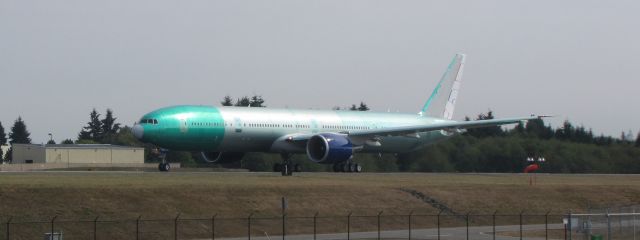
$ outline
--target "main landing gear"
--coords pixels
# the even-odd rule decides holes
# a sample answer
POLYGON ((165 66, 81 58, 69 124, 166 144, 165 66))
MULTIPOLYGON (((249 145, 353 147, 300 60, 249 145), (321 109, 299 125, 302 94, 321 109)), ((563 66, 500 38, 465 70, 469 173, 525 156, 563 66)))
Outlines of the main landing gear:
POLYGON ((282 164, 278 163, 274 164, 273 168, 274 172, 281 172, 282 176, 292 176, 293 172, 301 172, 301 166, 298 164, 294 164, 290 161, 291 155, 291 154, 286 153, 282 153, 281 155, 283 159, 283 163, 282 164))
POLYGON ((362 172, 363 169, 362 166, 356 163, 350 162, 352 161, 346 161, 348 162, 337 163, 333 165, 333 171, 336 172, 352 172, 357 173, 362 172))

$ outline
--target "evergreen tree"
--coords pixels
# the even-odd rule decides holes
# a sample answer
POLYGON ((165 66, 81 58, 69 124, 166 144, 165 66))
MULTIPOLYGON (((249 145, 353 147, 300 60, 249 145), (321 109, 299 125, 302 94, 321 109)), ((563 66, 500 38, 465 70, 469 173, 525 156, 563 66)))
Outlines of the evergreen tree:
POLYGON ((267 107, 264 105, 264 101, 262 97, 257 95, 255 95, 251 97, 250 103, 249 103, 251 107, 267 107))
POLYGON ((367 111, 371 109, 363 102, 361 102, 357 110, 360 111, 367 111))
POLYGON ((4 158, 4 162, 10 162, 8 163, 12 162, 12 148, 9 148, 9 149, 5 155, 4 158))
POLYGON ((78 140, 90 140, 91 138, 91 133, 88 131, 84 129, 84 126, 79 133, 78 136, 78 140))
POLYGON ((90 120, 87 124, 87 126, 83 127, 83 128, 79 134, 78 139, 79 140, 91 140, 95 142, 100 142, 102 139, 104 135, 103 134, 103 124, 101 120, 99 119, 100 115, 94 108, 90 114, 90 120))
POLYGON ((14 143, 29 144, 31 143, 30 134, 27 129, 26 125, 20 116, 14 123, 13 127, 11 129, 11 133, 9 134, 10 142, 12 145, 14 143))
POLYGON ((74 141, 71 139, 66 139, 62 141, 61 144, 74 144, 74 141))
MULTIPOLYGON (((0 121, 0 146, 5 145, 7 142, 6 133, 5 135, 4 129, 0 121)), ((0 147, 0 158, 3 156, 3 151, 0 147)), ((5 160, 4 159, 0 159, 0 161, 0 162, 5 160)))
POLYGON ((7 143, 7 139, 6 134, 4 128, 1 123, 0 121, 0 145, 5 145, 7 143))
POLYGON ((516 131, 514 132, 520 133, 524 133, 525 129, 523 122, 519 122, 514 129, 516 131))
POLYGON ((358 109, 358 107, 354 104, 353 103, 349 110, 353 111, 357 111, 358 109))
POLYGON ((636 147, 640 147, 640 132, 639 132, 636 139, 635 144, 636 147))
POLYGON ((221 103, 222 106, 232 106, 234 105, 233 102, 232 98, 228 95, 226 95, 221 103))
POLYGON ((235 106, 237 106, 246 107, 251 105, 251 101, 249 97, 245 96, 236 101, 235 106))
POLYGON ((103 136, 111 136, 116 135, 120 128, 120 124, 115 122, 117 118, 113 117, 113 112, 111 109, 107 109, 105 117, 102 121, 101 119, 102 128, 102 132, 103 136))
MULTIPOLYGON (((465 134, 470 135, 476 137, 481 137, 498 136, 503 135, 504 132, 500 126, 494 126, 490 127, 476 128, 467 129, 467 133, 465 134)), ((477 116, 476 120, 487 120, 494 119, 493 113, 490 109, 487 114, 482 113, 477 116)), ((469 117, 465 117, 465 121, 470 121, 469 117)))

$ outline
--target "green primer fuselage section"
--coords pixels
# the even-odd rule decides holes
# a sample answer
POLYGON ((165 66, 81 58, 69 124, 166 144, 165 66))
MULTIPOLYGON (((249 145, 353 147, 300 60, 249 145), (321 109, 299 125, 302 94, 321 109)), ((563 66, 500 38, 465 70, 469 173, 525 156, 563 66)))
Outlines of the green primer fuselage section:
POLYGON ((223 141, 225 132, 224 121, 218 109, 213 107, 199 106, 178 106, 159 109, 144 115, 142 119, 157 119, 159 124, 143 124, 144 134, 143 141, 153 143, 164 148, 175 150, 196 151, 215 151, 223 141))
MULTIPOLYGON (((153 143, 161 147, 174 150, 239 152, 282 152, 301 153, 305 152, 304 146, 289 146, 285 144, 276 144, 283 142, 283 137, 300 134, 339 133, 356 133, 360 131, 381 129, 395 127, 424 125, 447 122, 446 120, 424 117, 414 114, 384 113, 353 111, 338 111, 236 107, 176 106, 159 109, 143 116, 142 119, 157 119, 159 124, 142 124, 144 131, 143 141, 153 143)), ((440 140, 445 139, 450 136, 442 131, 433 131, 418 134, 418 136, 379 136, 381 145, 376 146, 360 143, 363 147, 360 151, 365 152, 396 153, 413 151, 440 140)))

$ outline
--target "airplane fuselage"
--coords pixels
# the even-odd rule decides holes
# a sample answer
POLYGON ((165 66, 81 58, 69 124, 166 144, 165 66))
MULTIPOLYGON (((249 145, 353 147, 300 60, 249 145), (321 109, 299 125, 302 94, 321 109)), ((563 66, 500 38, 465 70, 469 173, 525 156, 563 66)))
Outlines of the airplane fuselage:
MULTIPOLYGON (((282 139, 297 134, 343 133, 355 133, 359 131, 382 130, 386 128, 422 125, 438 123, 451 122, 447 120, 420 116, 416 114, 384 113, 357 111, 300 110, 240 107, 182 106, 175 106, 159 109, 144 115, 135 127, 134 132, 142 141, 152 143, 163 148, 174 150, 214 152, 252 152, 305 153, 305 147, 285 143, 287 139, 282 139)), ((366 144, 366 139, 354 139, 355 143, 363 147, 359 150, 363 152, 388 153, 399 153, 413 151, 440 140, 445 139, 451 135, 439 130, 403 136, 380 136, 377 140, 380 144, 366 144)))

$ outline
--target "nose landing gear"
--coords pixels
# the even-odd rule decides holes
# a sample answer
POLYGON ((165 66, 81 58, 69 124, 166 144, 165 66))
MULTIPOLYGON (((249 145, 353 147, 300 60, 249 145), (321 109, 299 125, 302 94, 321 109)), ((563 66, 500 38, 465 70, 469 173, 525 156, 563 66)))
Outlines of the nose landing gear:
POLYGON ((166 157, 168 150, 164 149, 154 149, 154 153, 157 154, 159 155, 157 156, 161 159, 161 163, 159 163, 158 168, 159 171, 163 172, 167 172, 171 170, 171 168, 170 163, 166 161, 166 157))

